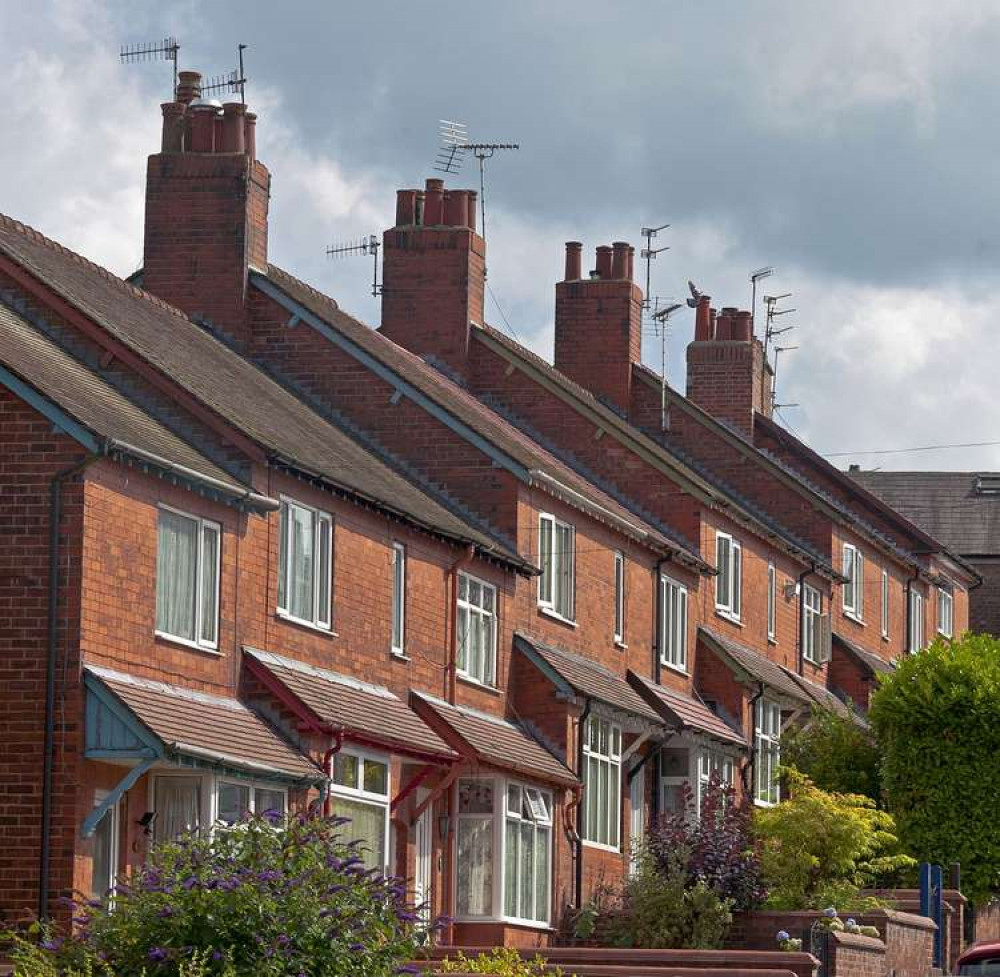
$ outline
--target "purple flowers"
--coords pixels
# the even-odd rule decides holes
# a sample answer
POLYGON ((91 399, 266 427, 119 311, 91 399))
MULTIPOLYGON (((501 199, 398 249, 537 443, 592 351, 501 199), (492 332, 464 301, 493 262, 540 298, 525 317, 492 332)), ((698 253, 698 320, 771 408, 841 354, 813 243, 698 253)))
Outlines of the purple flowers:
POLYGON ((165 961, 169 955, 167 950, 162 947, 157 946, 150 949, 147 955, 150 961, 157 963, 165 961))
POLYGON ((782 942, 786 941, 790 939, 790 935, 786 930, 781 930, 777 933, 776 938, 778 942, 782 942))

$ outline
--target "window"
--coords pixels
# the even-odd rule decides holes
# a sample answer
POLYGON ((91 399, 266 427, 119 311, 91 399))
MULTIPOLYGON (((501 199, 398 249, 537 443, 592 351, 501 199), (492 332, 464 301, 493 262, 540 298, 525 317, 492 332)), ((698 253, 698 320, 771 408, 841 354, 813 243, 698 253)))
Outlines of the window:
POLYGON ((803 594, 802 617, 802 633, 801 637, 803 657, 816 664, 821 664, 825 659, 824 620, 822 612, 822 595, 819 590, 808 585, 804 585, 803 594))
POLYGON ((592 716, 588 718, 584 730, 584 799, 585 809, 584 840, 588 842, 615 850, 619 849, 619 830, 621 783, 621 728, 608 720, 592 716))
POLYGON ((767 637, 772 642, 776 640, 776 612, 777 590, 777 579, 776 570, 773 564, 769 564, 767 574, 767 637))
POLYGON ((720 785, 734 786, 734 764, 732 758, 713 750, 703 749, 698 754, 698 788, 695 796, 698 817, 701 816, 704 798, 714 778, 720 785))
POLYGON ((343 827, 347 842, 355 840, 365 842, 361 853, 368 868, 385 869, 388 857, 389 797, 389 768, 386 759, 351 750, 343 749, 334 756, 333 783, 331 787, 333 812, 335 816, 349 818, 350 822, 343 827))
POLYGON ((456 830, 457 864, 457 883, 456 906, 459 917, 493 917, 494 862, 494 830, 495 784, 492 780, 461 779, 458 783, 457 825, 456 830))
POLYGON ((159 776, 154 779, 154 842, 173 840, 183 834, 196 831, 200 828, 202 821, 202 778, 197 776, 159 776))
POLYGON ((218 645, 218 605, 220 562, 220 528, 218 524, 161 507, 158 518, 157 585, 156 630, 158 634, 214 650, 218 645))
MULTIPOLYGON (((92 875, 91 880, 91 898, 104 901, 114 888, 118 864, 119 830, 119 814, 117 805, 111 805, 97 824, 93 837, 92 875)), ((108 795, 108 791, 98 790, 95 794, 95 808, 104 802, 108 795)))
POLYGON ((910 653, 915 653, 924 647, 924 624, 923 597, 921 593, 910 588, 908 602, 909 606, 908 623, 908 649, 910 653))
POLYGON ((462 572, 459 576, 458 611, 458 655, 457 668, 459 673, 476 682, 491 686, 495 684, 496 636, 496 588, 462 572))
POLYGON ((660 750, 660 812, 666 814, 684 814, 686 789, 690 782, 690 750, 686 748, 675 748, 671 747, 660 750))
POLYGON ((716 579, 716 610, 721 613, 739 621, 741 611, 742 548, 740 543, 732 537, 723 533, 716 533, 716 568, 718 572, 716 579))
POLYGON ((288 500, 282 500, 280 511, 280 531, 278 608, 279 612, 297 621, 325 629, 331 628, 332 557, 332 521, 330 515, 288 500))
POLYGON ((392 614, 392 624, 391 649, 393 653, 401 656, 405 654, 404 638, 405 634, 406 557, 405 545, 398 543, 393 543, 392 614))
POLYGON ((780 740, 781 718, 780 707, 773 702, 761 697, 755 704, 755 736, 754 775, 755 779, 754 796, 756 804, 767 806, 778 803, 780 799, 780 787, 776 777, 780 761, 780 740))
POLYGON ((843 575, 848 579, 842 586, 843 608, 845 615, 859 621, 863 620, 864 608, 864 559, 862 554, 855 546, 848 544, 843 545, 843 575))
POLYGON ((550 883, 551 873, 552 798, 549 793, 535 788, 511 783, 507 785, 504 844, 504 914, 506 918, 541 923, 549 922, 550 883))
POLYGON ((216 795, 217 809, 216 820, 231 825, 244 820, 248 815, 269 812, 286 813, 286 795, 284 789, 244 782, 234 782, 220 781, 217 786, 216 795))
POLYGON ((944 589, 938 588, 938 616, 937 631, 941 634, 947 637, 953 637, 953 594, 944 589))
POLYGON ((616 643, 623 645, 625 641, 625 558, 623 553, 617 551, 614 556, 615 590, 615 622, 614 639, 616 643))
POLYGON ((881 575, 881 634, 883 638, 888 638, 890 633, 889 616, 889 576, 887 571, 883 569, 881 575))
POLYGON ((686 588, 665 576, 660 577, 660 618, 659 641, 661 662, 669 667, 685 672, 687 665, 686 644, 688 625, 688 594, 686 588))
POLYGON ((565 619, 573 621, 575 613, 575 529, 549 515, 541 515, 539 527, 539 551, 542 573, 539 579, 538 601, 540 606, 565 619))

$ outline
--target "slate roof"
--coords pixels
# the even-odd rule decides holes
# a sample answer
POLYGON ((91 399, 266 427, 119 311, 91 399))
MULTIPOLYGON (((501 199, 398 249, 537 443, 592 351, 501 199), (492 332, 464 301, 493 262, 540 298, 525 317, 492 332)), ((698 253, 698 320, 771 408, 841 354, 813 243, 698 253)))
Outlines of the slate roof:
POLYGON ((849 471, 848 476, 954 551, 966 557, 1000 555, 1000 496, 995 491, 980 493, 977 489, 981 479, 996 484, 1000 476, 996 473, 967 472, 873 471, 849 471))
POLYGON ((840 645, 857 664, 870 674, 888 674, 893 672, 895 668, 894 664, 857 645, 837 632, 833 632, 832 637, 834 642, 840 645))
POLYGON ((320 416, 257 367, 169 305, 5 215, 0 215, 0 251, 142 358, 275 457, 318 477, 411 523, 476 546, 522 567, 527 564, 502 542, 478 530, 344 432, 320 416))
POLYGON ((805 691, 812 704, 833 712, 842 717, 848 717, 854 720, 858 725, 867 728, 868 724, 864 718, 852 709, 833 692, 825 686, 816 683, 784 667, 785 672, 805 691))
POLYGON ((163 743, 167 757, 194 757, 253 772, 269 772, 300 779, 320 781, 323 776, 321 769, 283 738, 257 714, 237 699, 199 692, 91 665, 85 671, 95 677, 121 701, 138 721, 163 743))
POLYGON ((427 694, 411 690, 410 697, 415 709, 438 729, 442 734, 463 756, 480 761, 485 765, 514 772, 528 778, 563 784, 576 784, 578 780, 568 767, 526 730, 521 724, 485 714, 467 707, 455 706, 427 694))
POLYGON ((742 733, 734 729, 699 700, 655 683, 631 670, 627 678, 633 686, 660 714, 672 727, 681 731, 692 730, 726 742, 747 746, 746 739, 742 733))
POLYGON ((798 701, 808 701, 810 697, 781 665, 761 655, 744 645, 701 625, 698 630, 699 637, 715 651, 729 664, 753 679, 762 682, 774 692, 798 701))
POLYGON ((599 700, 615 708, 659 725, 663 722, 661 717, 633 688, 625 678, 596 662, 552 645, 526 633, 515 632, 514 647, 523 653, 557 684, 562 684, 572 693, 599 700))
POLYGON ((237 495, 251 490, 160 423, 42 333, 34 325, 0 302, 0 363, 100 439, 108 439, 159 456, 167 462, 182 466, 221 483, 237 495))
POLYGON ((252 648, 245 648, 244 653, 250 661, 256 663, 300 701, 319 722, 344 729, 347 739, 387 747, 397 752, 456 759, 456 753, 402 700, 388 689, 318 667, 252 648))

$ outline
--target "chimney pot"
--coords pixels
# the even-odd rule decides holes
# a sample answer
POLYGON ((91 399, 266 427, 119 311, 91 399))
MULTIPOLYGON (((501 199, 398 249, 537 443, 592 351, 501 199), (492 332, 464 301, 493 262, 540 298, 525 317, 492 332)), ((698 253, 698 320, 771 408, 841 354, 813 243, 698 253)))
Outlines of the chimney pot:
POLYGON ((635 250, 634 246, 629 246, 627 264, 627 272, 626 276, 629 281, 634 281, 634 262, 635 250))
POLYGON ((424 226, 435 226, 443 223, 444 213, 444 180, 430 178, 426 182, 424 213, 424 226))
POLYGON ((712 318, 712 311, 710 307, 711 298, 706 295, 701 295, 698 300, 696 308, 695 331, 695 341, 711 341, 714 337, 714 332, 712 318))
POLYGON ((625 279, 627 275, 628 243, 619 241, 613 243, 613 251, 611 277, 616 280, 625 279))
POLYGON ((191 117, 191 148, 192 152, 211 153, 215 151, 216 143, 216 116, 218 109, 212 104, 197 104, 190 107, 191 117))
POLYGON ((223 105, 223 115, 221 152, 228 153, 244 153, 246 148, 244 117, 246 113, 246 107, 243 103, 230 102, 223 105))
POLYGON ((200 72, 194 71, 179 71, 176 92, 176 100, 187 105, 200 97, 202 76, 200 72))
POLYGON ((184 133, 185 129, 184 120, 186 104, 180 101, 160 104, 163 117, 163 123, 161 145, 161 151, 165 153, 183 152, 184 146, 184 133))
POLYGON ((566 242, 565 271, 565 281, 574 281, 579 280, 582 276, 582 243, 574 241, 566 242))
POLYGON ((415 217, 416 209, 416 190, 397 190, 396 226, 409 226, 416 223, 415 217))
POLYGON ((465 191, 459 190, 444 191, 444 212, 443 223, 450 226, 466 227, 468 216, 467 195, 465 191))
POLYGON ((612 276, 612 247, 605 245, 596 247, 596 267, 597 277, 603 279, 610 279, 612 276))
POLYGON ((256 129, 257 115, 251 112, 247 112, 244 117, 245 129, 245 150, 251 161, 256 160, 256 129))
POLYGON ((467 192, 467 226, 475 233, 477 229, 478 207, 478 192, 471 190, 467 192))
POLYGON ((732 330, 732 339, 744 342, 751 342, 753 335, 752 313, 746 310, 742 310, 737 312, 733 321, 732 330))

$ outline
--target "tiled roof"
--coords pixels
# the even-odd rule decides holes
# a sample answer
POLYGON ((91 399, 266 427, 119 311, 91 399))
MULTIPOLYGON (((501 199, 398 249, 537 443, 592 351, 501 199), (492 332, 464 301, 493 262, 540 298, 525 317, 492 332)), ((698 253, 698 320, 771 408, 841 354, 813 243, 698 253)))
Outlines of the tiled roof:
POLYGON ((0 250, 118 340, 276 458, 323 479, 365 501, 369 501, 407 521, 477 546, 523 565, 523 561, 504 544, 472 526, 334 425, 319 415, 250 362, 169 305, 10 218, 0 215, 0 250))
POLYGON ((799 701, 807 701, 810 697, 785 670, 782 666, 747 647, 702 625, 698 630, 699 637, 703 640, 729 664, 753 679, 762 682, 774 692, 799 701))
POLYGON ((515 772, 525 777, 564 784, 576 784, 578 780, 567 767, 520 724, 486 714, 466 707, 454 706, 430 695, 412 690, 411 701, 420 714, 434 724, 459 752, 488 766, 515 772))
POLYGON ((850 471, 849 477, 946 545, 950 549, 966 557, 1000 555, 1000 496, 993 492, 979 493, 977 486, 983 478, 995 485, 1000 478, 996 473, 963 472, 877 471, 850 471))
POLYGON ((825 686, 813 682, 785 668, 785 673, 804 690, 814 705, 833 712, 843 717, 850 717, 859 725, 867 728, 868 724, 864 718, 852 709, 833 692, 825 686))
POLYGON ((324 669, 255 649, 245 648, 244 653, 250 661, 258 664, 295 697, 321 722, 337 728, 343 728, 348 739, 388 747, 398 752, 454 759, 455 753, 406 703, 386 688, 374 685, 324 669))
POLYGON ((321 780, 323 775, 318 766, 284 739, 256 713, 236 699, 199 692, 94 666, 87 666, 86 671, 100 680, 164 746, 167 758, 188 756, 254 772, 270 772, 300 779, 321 780))
POLYGON ((542 489, 558 494, 557 488, 543 479, 554 480, 569 489, 568 503, 573 504, 573 493, 593 506, 606 511, 615 519, 635 525, 655 548, 671 550, 703 565, 700 556, 690 550, 688 544, 668 534, 665 528, 649 523, 637 508, 613 497, 562 460, 556 457, 441 371, 361 322, 343 312, 334 300, 271 264, 265 277, 253 272, 251 280, 260 284, 270 284, 369 356, 377 360, 439 407, 458 420, 529 473, 542 473, 542 489))
POLYGON ((657 709, 670 725, 683 731, 688 729, 728 742, 746 746, 746 738, 742 733, 732 728, 701 701, 657 684, 630 670, 628 677, 633 686, 657 709))
POLYGON ((554 646, 528 634, 516 632, 514 646, 557 682, 562 682, 574 693, 599 700, 618 709, 659 725, 662 719, 632 687, 625 678, 598 663, 554 646))
POLYGON ((833 632, 832 639, 838 644, 864 669, 872 674, 891 674, 895 668, 894 664, 863 648, 862 648, 836 632, 833 632))
POLYGON ((16 312, 0 302, 0 363, 100 439, 110 439, 158 456, 169 462, 225 484, 234 494, 243 494, 250 489, 169 430, 100 377, 78 361, 16 312))

